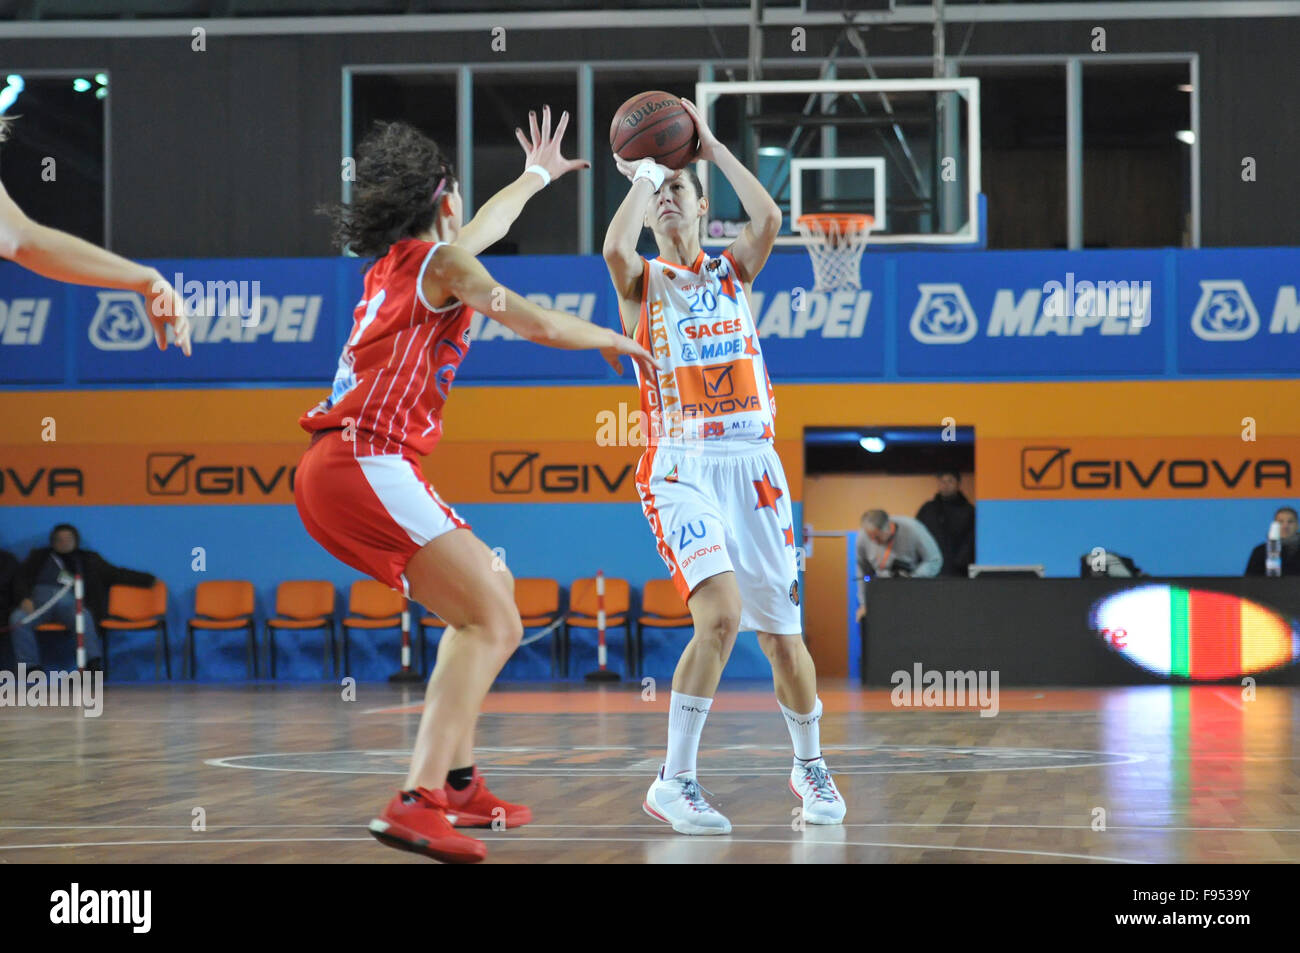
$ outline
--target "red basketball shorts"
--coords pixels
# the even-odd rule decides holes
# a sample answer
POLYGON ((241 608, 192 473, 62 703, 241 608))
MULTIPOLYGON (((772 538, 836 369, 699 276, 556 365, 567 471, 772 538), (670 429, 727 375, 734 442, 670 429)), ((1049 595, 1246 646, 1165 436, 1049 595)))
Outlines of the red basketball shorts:
POLYGON ((355 442, 344 440, 342 429, 319 433, 301 459, 295 475, 295 499, 300 516, 309 534, 337 559, 409 596, 411 591, 404 572, 411 557, 428 542, 452 530, 469 527, 424 478, 415 459, 401 454, 354 456, 355 442))

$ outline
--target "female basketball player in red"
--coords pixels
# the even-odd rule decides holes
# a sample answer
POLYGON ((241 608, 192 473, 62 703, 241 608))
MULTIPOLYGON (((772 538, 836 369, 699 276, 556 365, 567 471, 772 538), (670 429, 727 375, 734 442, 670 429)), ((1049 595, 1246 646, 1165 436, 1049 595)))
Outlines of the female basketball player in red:
POLYGON ((759 182, 713 134, 694 105, 682 99, 698 130, 700 160, 709 161, 729 180, 750 219, 740 236, 716 259, 701 251, 701 226, 707 203, 693 170, 676 173, 647 159, 635 166, 614 157, 633 184, 607 230, 603 253, 618 295, 625 329, 668 367, 657 374, 638 373, 642 407, 655 434, 639 465, 637 487, 660 554, 692 615, 695 634, 681 656, 673 678, 666 761, 643 801, 644 811, 685 834, 729 834, 731 823, 706 801, 695 778, 700 734, 739 629, 754 629, 772 668, 776 695, 792 739, 795 755, 790 781, 808 823, 839 824, 846 808, 821 755, 815 669, 801 635, 794 524, 782 465, 773 447, 775 402, 748 300, 749 287, 767 260, 782 223, 781 211, 759 182), (642 226, 652 230, 661 255, 644 261, 635 251, 642 226))
POLYGON ((421 475, 419 460, 440 440, 443 409, 454 377, 469 348, 472 308, 530 340, 560 349, 602 349, 615 365, 623 353, 653 369, 652 355, 629 338, 567 314, 538 307, 496 283, 474 256, 504 236, 530 197, 556 178, 590 163, 562 158, 559 145, 569 117, 563 114, 552 136, 549 106, 539 128, 530 112, 531 139, 515 130, 526 156, 524 174, 490 199, 470 222, 461 225, 462 205, 453 168, 433 141, 403 123, 380 124, 359 150, 354 202, 335 211, 339 239, 356 253, 378 257, 369 269, 329 397, 300 419, 314 437, 297 470, 294 495, 306 530, 338 559, 406 594, 448 622, 428 688, 406 784, 369 828, 384 843, 453 863, 483 860, 487 846, 453 829, 458 826, 522 825, 532 812, 492 796, 473 765, 473 733, 477 715, 491 683, 519 643, 523 627, 513 597, 513 578, 421 475))

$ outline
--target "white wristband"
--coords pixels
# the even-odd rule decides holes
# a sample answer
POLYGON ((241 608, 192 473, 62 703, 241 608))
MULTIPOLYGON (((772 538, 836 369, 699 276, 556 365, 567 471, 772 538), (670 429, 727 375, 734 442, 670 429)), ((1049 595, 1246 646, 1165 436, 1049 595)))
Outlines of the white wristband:
POLYGON ((539 165, 531 165, 525 169, 525 173, 535 173, 542 179, 544 188, 551 183, 551 177, 548 171, 543 167, 539 165))
POLYGON ((633 183, 640 179, 646 179, 650 181, 655 192, 662 186, 665 176, 663 169, 651 159, 647 158, 642 160, 638 166, 633 178, 633 183))

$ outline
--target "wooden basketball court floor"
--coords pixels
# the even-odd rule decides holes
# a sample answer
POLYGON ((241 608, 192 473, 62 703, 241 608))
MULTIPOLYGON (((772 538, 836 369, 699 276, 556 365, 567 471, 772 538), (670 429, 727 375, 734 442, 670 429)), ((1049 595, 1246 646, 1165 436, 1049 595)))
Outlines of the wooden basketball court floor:
MULTIPOLYGON (((479 763, 496 792, 534 808, 535 823, 514 831, 482 831, 492 863, 1078 863, 1283 862, 1300 860, 1300 779, 1295 741, 1300 688, 1260 687, 1254 699, 1231 687, 1135 687, 1081 690, 1003 690, 995 717, 983 717, 974 709, 894 708, 887 691, 840 681, 822 685, 824 750, 850 809, 844 826, 797 829, 796 802, 788 788, 790 742, 768 684, 721 690, 702 739, 700 780, 734 825, 729 837, 682 837, 641 812, 642 798, 663 754, 668 686, 648 701, 637 686, 506 686, 493 690, 478 729, 479 763)), ((416 728, 422 689, 363 683, 349 702, 337 686, 243 685, 108 686, 101 717, 88 718, 75 708, 0 708, 0 863, 432 863, 379 845, 364 828, 401 782, 416 728)))

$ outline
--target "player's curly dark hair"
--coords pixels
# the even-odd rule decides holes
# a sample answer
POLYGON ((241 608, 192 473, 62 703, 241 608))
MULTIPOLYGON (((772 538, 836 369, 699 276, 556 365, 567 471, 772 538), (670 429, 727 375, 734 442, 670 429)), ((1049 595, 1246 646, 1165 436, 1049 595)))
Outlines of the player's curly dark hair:
POLYGON ((334 237, 342 247, 360 256, 381 257, 397 241, 425 233, 432 227, 436 215, 435 194, 446 195, 455 187, 456 179, 452 164, 435 141, 406 123, 378 121, 359 145, 356 158, 356 175, 351 203, 321 207, 321 211, 330 216, 334 226, 334 237))

